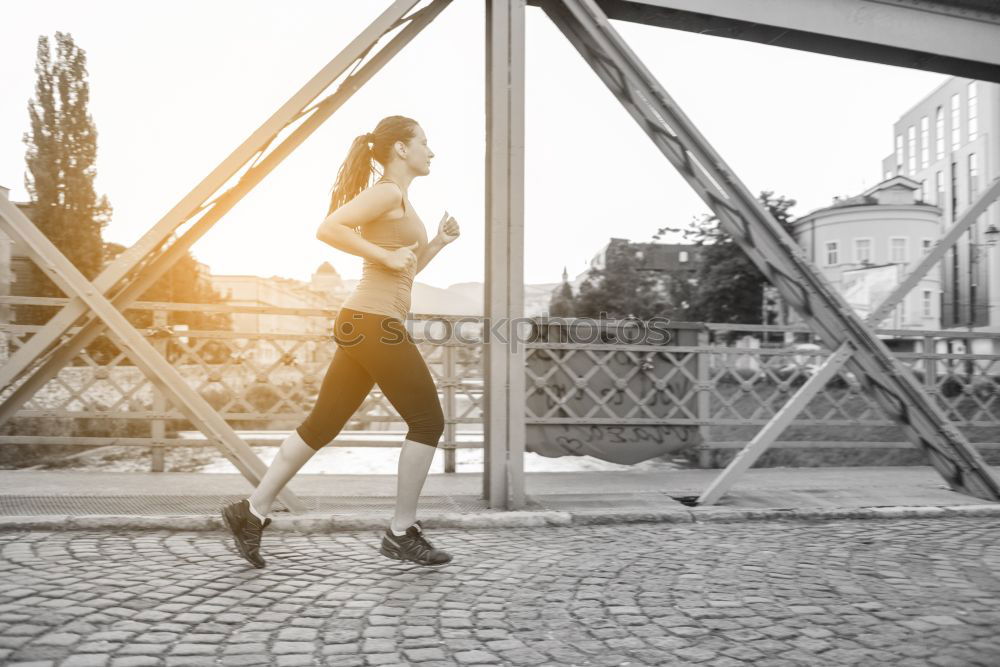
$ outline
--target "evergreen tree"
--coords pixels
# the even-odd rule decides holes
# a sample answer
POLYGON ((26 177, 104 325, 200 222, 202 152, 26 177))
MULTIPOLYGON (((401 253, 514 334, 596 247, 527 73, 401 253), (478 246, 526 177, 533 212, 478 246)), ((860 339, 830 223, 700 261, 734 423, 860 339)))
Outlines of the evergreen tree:
POLYGON ((572 287, 568 281, 568 274, 565 267, 564 267, 562 284, 554 291, 549 303, 549 315, 552 317, 575 317, 576 307, 572 287))
MULTIPOLYGON (((40 36, 37 40, 35 97, 29 100, 30 131, 25 134, 27 171, 25 182, 32 206, 33 222, 88 279, 92 279, 102 267, 103 259, 102 229, 110 218, 111 208, 105 196, 98 198, 94 189, 96 171, 97 135, 94 123, 88 112, 89 90, 85 52, 75 45, 70 34, 57 32, 55 60, 53 62, 48 37, 40 36)), ((61 292, 41 271, 36 269, 37 296, 62 296, 61 292)), ((19 319, 36 323, 47 320, 52 310, 38 308, 19 314, 19 319)))

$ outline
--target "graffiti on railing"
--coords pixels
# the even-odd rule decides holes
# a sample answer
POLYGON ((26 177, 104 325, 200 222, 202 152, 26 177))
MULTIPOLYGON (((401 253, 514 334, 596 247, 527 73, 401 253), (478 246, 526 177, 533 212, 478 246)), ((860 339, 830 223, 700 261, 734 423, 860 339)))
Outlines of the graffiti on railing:
POLYGON ((693 450, 701 441, 697 427, 674 425, 619 425, 597 424, 527 424, 526 429, 526 449, 543 456, 552 457, 571 455, 587 455, 623 465, 629 465, 655 457, 693 450))

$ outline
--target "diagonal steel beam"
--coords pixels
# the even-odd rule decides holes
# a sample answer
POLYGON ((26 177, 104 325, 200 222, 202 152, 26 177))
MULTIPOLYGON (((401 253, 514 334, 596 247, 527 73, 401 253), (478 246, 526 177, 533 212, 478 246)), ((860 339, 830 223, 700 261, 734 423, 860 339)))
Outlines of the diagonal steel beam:
MULTIPOLYGON (((217 198, 213 205, 176 240, 145 266, 112 300, 117 308, 122 309, 137 299, 161 276, 202 236, 251 189, 255 186, 352 96, 443 10, 452 0, 435 0, 430 5, 411 16, 408 23, 398 34, 355 73, 348 77, 333 94, 316 104, 310 114, 286 139, 246 172, 237 185, 217 198)), ((105 327, 101 318, 92 318, 75 333, 60 344, 49 356, 39 359, 46 352, 37 348, 23 356, 34 356, 39 362, 28 377, 0 403, 0 425, 8 420, 43 386, 50 380, 85 347, 101 334, 105 327)), ((72 314, 66 314, 67 319, 54 325, 61 328, 72 314)), ((69 311, 70 303, 57 317, 69 311)), ((27 345, 42 335, 40 331, 27 345)), ((7 370, 6 363, 0 372, 7 370)))
MULTIPOLYGON (((205 399, 201 397, 131 324, 120 311, 114 307, 21 211, 8 200, 0 199, 0 228, 12 238, 21 241, 44 273, 67 294, 78 297, 102 319, 117 338, 123 350, 136 365, 185 415, 208 438, 219 445, 220 449, 245 477, 256 485, 268 468, 239 437, 205 399)), ((278 498, 292 513, 303 513, 307 508, 287 486, 279 492, 278 498)))
POLYGON ((711 505, 716 503, 732 486, 740 475, 750 468, 757 459, 770 447, 806 406, 840 370, 853 353, 849 342, 845 341, 823 363, 779 410, 775 415, 733 459, 724 470, 697 499, 698 505, 711 505))
POLYGON ((867 316, 866 323, 875 328, 892 310, 944 256, 947 251, 975 221, 1000 195, 1000 177, 990 185, 947 231, 929 253, 925 254, 917 265, 877 308, 867 316))
MULTIPOLYGON (((95 278, 93 285, 102 294, 106 294, 145 260, 158 251, 176 230, 204 210, 211 196, 217 192, 251 161, 262 154, 280 132, 300 117, 320 94, 367 54, 383 35, 398 26, 408 11, 420 0, 397 0, 377 18, 342 51, 296 93, 132 246, 124 251, 95 278)), ((88 312, 84 300, 74 298, 0 368, 0 391, 9 386, 53 345, 79 318, 88 312)))
POLYGON ((888 416, 895 420, 910 440, 917 444, 953 490, 989 500, 1000 500, 1000 483, 992 476, 983 459, 884 344, 807 259, 804 252, 737 177, 618 34, 593 0, 544 0, 542 8, 673 165, 716 214, 724 228, 770 282, 823 340, 839 349, 847 341, 854 349, 847 365, 888 416))

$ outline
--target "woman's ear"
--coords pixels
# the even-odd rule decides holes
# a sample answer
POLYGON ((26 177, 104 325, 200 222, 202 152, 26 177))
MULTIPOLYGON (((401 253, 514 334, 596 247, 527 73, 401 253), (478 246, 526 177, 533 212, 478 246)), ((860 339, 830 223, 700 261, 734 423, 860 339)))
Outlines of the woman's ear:
POLYGON ((394 148, 398 157, 401 159, 405 159, 406 146, 404 142, 397 140, 394 144, 394 148))

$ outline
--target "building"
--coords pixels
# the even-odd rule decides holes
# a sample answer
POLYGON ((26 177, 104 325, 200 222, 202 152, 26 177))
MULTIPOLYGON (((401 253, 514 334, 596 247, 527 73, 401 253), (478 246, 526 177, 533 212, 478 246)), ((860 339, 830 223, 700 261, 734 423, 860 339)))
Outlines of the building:
MULTIPOLYGON (((20 242, 10 238, 5 233, 0 232, 0 289, 4 295, 19 296, 29 296, 36 295, 35 283, 39 280, 40 272, 36 268, 27 251, 20 242)), ((28 219, 33 219, 33 205, 28 202, 12 202, 28 219)), ((0 185, 0 196, 9 202, 9 189, 0 185)), ((8 306, 3 306, 3 312, 6 322, 12 315, 8 306)))
MULTIPOLYGON (((986 186, 1000 176, 1000 84, 952 77, 901 116, 893 126, 894 152, 882 161, 885 178, 903 174, 919 184, 920 199, 941 209, 942 221, 939 236, 946 231, 986 186)), ((988 245, 984 234, 990 226, 1000 227, 1000 204, 994 203, 947 252, 938 269, 941 285, 941 328, 960 328, 972 331, 1000 331, 1000 249, 988 245)))
POLYGON ((698 246, 691 244, 677 244, 649 242, 645 243, 635 243, 625 239, 613 237, 592 258, 589 264, 591 269, 600 270, 604 268, 608 251, 617 246, 631 246, 637 248, 637 257, 641 260, 641 269, 677 276, 692 277, 696 270, 696 261, 698 257, 698 246))
MULTIPOLYGON (((287 278, 275 277, 266 278, 252 275, 209 275, 208 276, 214 290, 229 304, 244 306, 316 309, 334 308, 338 304, 331 304, 326 295, 310 288, 309 284, 287 278)), ((268 313, 232 313, 233 330, 238 333, 257 334, 291 334, 324 335, 329 329, 329 318, 324 316, 268 313)), ((278 348, 266 339, 258 339, 253 345, 246 348, 246 354, 259 364, 272 364, 279 360, 281 354, 278 348)), ((295 353, 299 361, 310 361, 314 351, 314 345, 302 345, 295 353)), ((285 349, 289 341, 279 341, 285 349)))
MULTIPOLYGON (((591 270, 602 270, 606 265, 606 258, 609 251, 615 248, 629 246, 636 249, 635 257, 640 261, 639 269, 653 273, 658 279, 658 289, 665 294, 667 282, 671 280, 693 280, 696 274, 698 262, 700 258, 700 247, 693 244, 677 244, 650 242, 636 243, 625 239, 612 237, 591 259, 589 264, 591 270)), ((573 282, 574 294, 578 291, 580 285, 586 278, 588 272, 584 272, 573 282)))
MULTIPOLYGON (((218 292, 224 302, 234 305, 264 307, 321 309, 333 307, 321 293, 314 291, 300 281, 275 276, 268 278, 252 275, 220 275, 210 274, 208 277, 214 290, 218 292)), ((309 333, 318 330, 306 322, 312 318, 293 315, 262 313, 234 313, 233 318, 233 331, 248 333, 309 333)))
POLYGON ((310 289, 324 296, 330 304, 339 306, 347 296, 347 290, 344 282, 339 274, 333 266, 328 262, 323 262, 312 275, 309 284, 310 289))
MULTIPOLYGON (((861 316, 865 316, 880 304, 908 273, 908 268, 932 248, 940 234, 941 212, 936 205, 921 200, 919 194, 920 184, 907 176, 893 176, 857 196, 846 198, 836 198, 831 206, 816 210, 792 222, 792 233, 797 243, 838 293, 842 294, 861 316)), ((940 329, 941 279, 937 272, 930 272, 876 328, 940 329)), ((787 313, 789 324, 802 323, 797 312, 787 313)))

